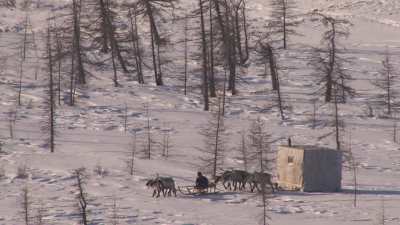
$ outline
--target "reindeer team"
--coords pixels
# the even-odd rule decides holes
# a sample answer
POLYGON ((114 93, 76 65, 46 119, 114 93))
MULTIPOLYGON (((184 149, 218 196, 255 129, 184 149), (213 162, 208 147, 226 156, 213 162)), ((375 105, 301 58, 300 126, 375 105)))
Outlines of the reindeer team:
MULTIPOLYGON (((215 182, 209 184, 215 187, 218 183, 222 183, 223 187, 227 190, 246 190, 246 186, 248 183, 251 193, 255 190, 260 191, 262 190, 262 184, 268 185, 271 189, 273 191, 277 190, 278 185, 272 182, 272 178, 271 174, 263 172, 258 172, 250 173, 246 171, 240 170, 231 170, 223 172, 221 175, 215 177, 215 182)), ((161 192, 165 198, 168 194, 168 196, 172 196, 172 192, 176 197, 176 192, 175 181, 170 177, 161 177, 157 176, 156 178, 149 180, 146 184, 146 186, 153 189, 153 197, 160 197, 161 192)))

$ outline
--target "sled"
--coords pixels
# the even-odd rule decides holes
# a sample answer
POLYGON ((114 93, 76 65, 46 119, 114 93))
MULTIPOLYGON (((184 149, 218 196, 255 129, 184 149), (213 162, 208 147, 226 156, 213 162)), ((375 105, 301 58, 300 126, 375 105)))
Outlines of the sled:
POLYGON ((210 194, 214 194, 219 193, 213 187, 209 187, 204 189, 199 189, 194 186, 178 186, 178 190, 181 194, 186 195, 201 195, 210 194))

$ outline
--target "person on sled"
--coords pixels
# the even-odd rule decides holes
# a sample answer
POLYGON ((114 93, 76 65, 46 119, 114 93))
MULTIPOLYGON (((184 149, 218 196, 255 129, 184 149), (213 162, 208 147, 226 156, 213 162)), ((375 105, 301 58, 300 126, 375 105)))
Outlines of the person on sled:
POLYGON ((195 188, 197 190, 200 192, 206 192, 208 188, 209 182, 207 178, 208 177, 203 176, 201 172, 198 172, 197 175, 196 183, 195 188))

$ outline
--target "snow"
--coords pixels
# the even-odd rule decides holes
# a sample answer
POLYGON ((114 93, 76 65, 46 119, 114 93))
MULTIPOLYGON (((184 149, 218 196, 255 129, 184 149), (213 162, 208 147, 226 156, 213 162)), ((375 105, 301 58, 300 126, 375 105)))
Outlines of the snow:
MULTIPOLYGON (((87 89, 79 90, 76 108, 65 105, 58 107, 56 147, 55 153, 51 153, 43 146, 46 135, 42 133, 45 70, 38 66, 34 58, 28 59, 24 67, 22 106, 18 108, 13 140, 9 135, 8 112, 15 107, 18 78, 15 66, 19 57, 13 56, 4 62, 0 79, 0 141, 4 142, 3 151, 0 155, 0 168, 5 168, 6 178, 0 180, 0 225, 23 224, 21 201, 22 187, 29 186, 32 205, 32 217, 40 207, 45 209, 45 224, 70 225, 79 223, 75 196, 76 190, 73 170, 84 166, 89 176, 86 189, 90 200, 90 218, 94 224, 110 224, 113 200, 116 199, 120 224, 211 225, 254 225, 260 222, 261 205, 259 196, 249 192, 224 191, 214 195, 186 196, 178 193, 178 197, 160 198, 151 198, 152 191, 145 187, 146 180, 157 175, 174 177, 178 186, 192 185, 199 167, 196 162, 201 154, 202 138, 198 131, 207 121, 209 114, 202 111, 202 102, 198 87, 200 80, 193 73, 188 96, 183 96, 182 83, 173 78, 166 79, 166 87, 155 87, 150 73, 145 78, 147 83, 141 86, 121 74, 121 87, 112 87, 111 71, 96 71, 96 78, 91 78, 87 89), (150 110, 152 133, 157 141, 162 141, 162 130, 170 128, 172 145, 169 158, 162 157, 160 148, 156 145, 152 161, 136 158, 134 176, 130 176, 127 172, 125 161, 132 144, 132 135, 135 130, 139 139, 143 137, 147 120, 143 106, 148 103, 150 110), (17 179, 17 168, 27 165, 29 177, 25 179, 17 179), (128 107, 128 133, 123 128, 125 103, 128 107), (99 165, 108 172, 105 176, 98 176, 94 170, 99 165), (34 80, 35 70, 39 71, 38 80, 34 80)), ((399 66, 400 40, 400 2, 396 0, 345 0, 341 1, 323 0, 298 0, 299 13, 308 13, 315 9, 332 15, 346 17, 354 24, 349 39, 344 42, 350 56, 354 58, 352 70, 356 79, 352 85, 363 94, 350 100, 349 105, 341 105, 341 116, 346 122, 346 139, 351 129, 352 146, 358 165, 359 194, 357 208, 353 207, 352 184, 352 172, 344 168, 343 193, 308 193, 280 191, 271 195, 268 208, 271 224, 325 225, 332 224, 375 224, 381 209, 381 200, 385 201, 385 224, 400 224, 400 146, 393 142, 393 121, 382 117, 377 109, 375 117, 367 117, 365 112, 366 106, 374 90, 368 79, 372 79, 379 69, 386 46, 392 51, 395 65, 399 66)), ((306 21, 298 30, 304 35, 290 39, 290 50, 279 58, 288 66, 296 66, 297 70, 288 70, 282 77, 282 90, 286 103, 292 107, 287 121, 281 122, 277 111, 268 95, 270 83, 269 79, 258 76, 264 68, 252 64, 239 83, 239 96, 228 96, 227 103, 226 124, 230 136, 225 168, 242 168, 242 162, 236 159, 239 153, 233 149, 239 145, 241 131, 248 128, 251 120, 258 117, 266 120, 273 139, 283 138, 273 145, 274 149, 289 136, 298 144, 311 144, 334 147, 334 138, 330 136, 322 139, 317 138, 332 131, 332 127, 322 127, 331 120, 332 107, 318 102, 317 129, 311 129, 311 86, 313 78, 307 75, 311 71, 304 61, 308 51, 306 45, 319 45, 321 29, 306 21)), ((18 53, 17 43, 22 39, 20 26, 26 13, 19 9, 10 10, 1 8, 0 13, 0 57, 18 53)), ((62 10, 68 1, 42 0, 41 8, 33 8, 30 16, 32 29, 41 37, 47 24, 45 20, 47 16, 62 10)), ((260 26, 268 16, 268 5, 265 0, 252 0, 247 4, 254 27, 260 26)), ((182 1, 182 10, 196 6, 196 1, 182 1)), ((181 35, 179 24, 175 24, 177 36, 181 35)), ((170 55, 181 63, 180 55, 170 55)), ((191 61, 190 66, 196 67, 196 63, 191 61)), ((142 143, 138 143, 137 148, 142 149, 142 143)))

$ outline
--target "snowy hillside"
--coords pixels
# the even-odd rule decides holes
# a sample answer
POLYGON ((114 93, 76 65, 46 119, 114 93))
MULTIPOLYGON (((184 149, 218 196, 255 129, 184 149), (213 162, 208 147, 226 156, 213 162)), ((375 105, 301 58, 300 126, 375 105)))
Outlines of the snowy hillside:
MULTIPOLYGON (((146 182, 157 175, 174 177, 177 186, 193 185, 198 170, 209 172, 202 164, 200 158, 204 157, 204 138, 201 134, 211 117, 211 113, 203 111, 203 98, 201 92, 201 62, 197 60, 200 49, 197 40, 189 43, 190 52, 187 96, 183 92, 184 48, 182 40, 184 36, 184 20, 166 20, 162 31, 176 44, 164 50, 163 56, 168 63, 165 67, 164 86, 155 86, 150 60, 146 61, 144 68, 145 84, 139 84, 132 74, 125 74, 118 70, 119 86, 113 86, 113 68, 110 64, 87 67, 90 74, 87 85, 77 88, 75 106, 68 105, 70 79, 64 70, 60 103, 56 100, 56 120, 55 153, 49 153, 47 118, 49 109, 46 104, 48 84, 46 49, 47 18, 55 17, 58 24, 67 24, 64 18, 70 8, 68 0, 33 0, 27 11, 21 8, 22 0, 18 0, 16 8, 0 8, 0 225, 16 225, 25 224, 23 189, 28 188, 30 224, 63 225, 79 224, 80 219, 74 170, 84 167, 87 175, 84 189, 87 193, 90 224, 110 225, 117 219, 119 224, 159 225, 261 225, 262 212, 261 195, 247 191, 224 190, 222 186, 217 186, 219 193, 191 196, 178 193, 176 197, 152 198, 152 190, 146 187, 146 182), (21 63, 24 35, 24 20, 29 17, 28 42, 25 61, 21 63), (136 148, 133 175, 126 169, 134 145, 136 148), (147 159, 144 151, 150 133, 152 140, 151 159, 147 159), (168 158, 164 151, 166 136, 169 141, 168 158), (18 93, 21 89, 21 105, 18 107, 18 93)), ((302 22, 295 30, 302 35, 289 37, 288 50, 280 50, 277 55, 278 66, 282 69, 280 82, 286 120, 282 120, 271 87, 271 78, 263 76, 264 65, 257 62, 257 55, 252 52, 248 63, 240 69, 240 76, 237 80, 238 95, 227 94, 224 124, 228 132, 222 169, 244 169, 244 164, 240 157, 241 134, 257 117, 264 121, 271 140, 276 140, 270 145, 273 152, 290 137, 295 144, 307 144, 335 148, 334 121, 334 105, 323 101, 323 97, 315 95, 317 88, 313 68, 309 63, 314 47, 320 47, 324 27, 312 20, 308 13, 319 12, 339 18, 348 19, 352 24, 349 37, 341 42, 344 47, 343 56, 350 60, 344 67, 353 76, 349 83, 356 93, 354 97, 348 98, 346 104, 339 104, 339 117, 343 124, 341 140, 345 150, 351 148, 357 165, 358 193, 357 207, 353 207, 353 171, 347 167, 343 168, 342 193, 312 193, 277 191, 268 195, 268 223, 275 225, 293 224, 310 225, 400 224, 400 139, 394 140, 399 120, 396 112, 392 117, 385 114, 385 108, 378 104, 374 96, 382 92, 372 84, 381 70, 386 50, 390 52, 392 63, 397 73, 400 69, 400 0, 296 0, 298 20, 302 22)), ((268 0, 249 0, 246 5, 252 48, 271 14, 268 0)), ((198 8, 198 2, 194 0, 180 0, 176 5, 173 15, 185 15, 198 8)), ((150 59, 150 41, 148 36, 143 36, 144 58, 150 59)), ((224 75, 219 67, 217 79, 218 94, 222 94, 224 75)), ((198 35, 200 21, 194 18, 188 21, 193 28, 190 35, 198 35)), ((93 49, 91 59, 108 60, 110 56, 93 49)), ((138 20, 140 31, 147 34, 149 30, 148 21, 142 18, 138 20)), ((218 99, 211 98, 211 111, 215 111, 218 99)), ((120 29, 128 27, 128 20, 121 20, 120 29)), ((257 170, 257 163, 249 164, 249 171, 257 170)), ((121 6, 119 13, 126 16, 127 11, 121 6)), ((276 171, 272 170, 273 175, 276 182, 276 171)))

